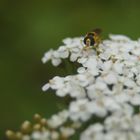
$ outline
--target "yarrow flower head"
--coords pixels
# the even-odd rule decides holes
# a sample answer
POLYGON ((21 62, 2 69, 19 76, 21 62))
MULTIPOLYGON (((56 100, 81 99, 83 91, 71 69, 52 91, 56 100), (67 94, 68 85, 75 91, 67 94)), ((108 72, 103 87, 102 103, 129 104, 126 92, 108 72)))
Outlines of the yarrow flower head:
POLYGON ((82 37, 71 38, 67 38, 63 40, 63 45, 56 50, 52 49, 45 53, 42 59, 43 63, 51 61, 54 67, 58 66, 65 61, 64 59, 68 60, 72 66, 75 66, 75 74, 66 75, 65 77, 59 76, 52 77, 42 88, 43 91, 50 89, 54 90, 56 95, 60 97, 69 97, 70 99, 68 106, 68 108, 56 114, 51 116, 46 122, 46 126, 38 130, 34 130, 26 135, 22 136, 22 140, 45 140, 68 139, 75 134, 77 129, 79 129, 80 135, 79 139, 84 140, 140 140, 140 109, 139 111, 140 103, 140 40, 132 40, 128 37, 123 35, 110 35, 108 39, 104 40, 98 44, 98 54, 96 49, 91 47, 85 49, 82 42, 84 38, 82 37))
MULTIPOLYGON (((118 137, 123 137, 124 140, 129 138, 132 139, 138 139, 139 134, 134 132, 134 128, 136 124, 131 122, 135 116, 139 116, 135 111, 137 106, 140 106, 140 89, 139 84, 140 78, 140 42, 132 40, 126 36, 120 35, 110 35, 108 40, 103 40, 99 45, 100 52, 97 56, 96 50, 91 48, 83 49, 83 45, 80 41, 84 38, 74 38, 72 39, 68 38, 64 40, 64 45, 59 47, 54 53, 58 52, 57 58, 59 62, 63 63, 63 59, 68 58, 72 62, 80 63, 78 68, 77 66, 77 74, 71 75, 64 77, 55 77, 44 86, 43 89, 45 91, 49 88, 56 90, 56 95, 62 97, 67 95, 71 97, 75 101, 71 101, 68 108, 69 118, 73 121, 80 121, 85 123, 95 117, 103 118, 105 120, 102 124, 99 122, 94 124, 86 130, 81 134, 81 139, 96 140, 101 140, 105 138, 108 140, 122 139, 118 137), (128 134, 127 130, 121 131, 125 128, 120 128, 119 121, 121 125, 130 125, 124 120, 128 117, 131 124, 129 130, 131 134, 128 134), (111 121, 112 118, 116 123, 116 129, 112 129, 114 124, 111 121), (106 130, 108 121, 110 121, 110 129, 106 130), (54 80, 59 78, 59 81, 54 80), (122 120, 119 120, 121 116, 122 120)), ((47 60, 45 61, 51 60, 53 65, 53 57, 47 58, 45 54, 43 58, 47 60)), ((139 119, 136 117, 138 122, 139 119)))

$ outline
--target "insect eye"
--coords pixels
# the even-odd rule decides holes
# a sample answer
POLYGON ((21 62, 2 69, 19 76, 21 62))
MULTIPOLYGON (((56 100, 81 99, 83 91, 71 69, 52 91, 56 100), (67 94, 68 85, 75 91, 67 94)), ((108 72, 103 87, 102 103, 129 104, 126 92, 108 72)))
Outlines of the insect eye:
POLYGON ((90 42, 90 46, 93 46, 95 43, 94 38, 92 36, 88 36, 86 37, 85 37, 83 41, 86 46, 87 39, 88 40, 89 38, 90 42))

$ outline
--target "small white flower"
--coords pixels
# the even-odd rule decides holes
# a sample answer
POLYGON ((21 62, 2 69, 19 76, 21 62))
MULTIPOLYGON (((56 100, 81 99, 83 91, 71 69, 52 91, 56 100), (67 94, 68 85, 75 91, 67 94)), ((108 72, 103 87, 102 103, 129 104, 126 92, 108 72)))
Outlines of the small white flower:
POLYGON ((86 121, 90 118, 91 114, 88 110, 88 103, 89 103, 87 99, 81 99, 74 101, 70 103, 69 112, 70 110, 70 118, 75 121, 82 120, 82 121, 86 121))
POLYGON ((50 87, 49 86, 53 89, 63 88, 64 84, 64 78, 56 76, 51 80, 49 81, 49 85, 46 85, 46 88, 50 87))
POLYGON ((107 61, 103 63, 102 68, 105 72, 109 72, 109 70, 111 70, 113 64, 111 60, 109 61, 107 61))
POLYGON ((42 59, 43 64, 44 63, 48 62, 51 58, 53 54, 54 51, 52 49, 50 50, 49 51, 45 53, 44 57, 42 59))
POLYGON ((127 78, 126 77, 124 84, 125 85, 130 88, 132 88, 136 86, 135 82, 131 79, 127 78))
POLYGON ((132 99, 129 101, 134 105, 140 105, 140 94, 136 94, 136 96, 135 94, 133 98, 132 96, 132 99))
POLYGON ((50 137, 51 140, 58 140, 59 138, 59 133, 56 131, 52 131, 50 137))
POLYGON ((94 114, 99 117, 105 117, 107 113, 107 109, 106 109, 104 104, 102 100, 100 98, 99 100, 91 101, 88 105, 88 109, 90 113, 94 114))
POLYGON ((123 63, 119 62, 117 62, 113 65, 115 72, 117 72, 118 74, 122 74, 123 72, 123 63))
POLYGON ((77 71, 80 75, 81 74, 86 72, 86 69, 83 67, 81 67, 77 69, 77 71))
POLYGON ((117 82, 117 78, 115 73, 111 73, 111 71, 108 75, 104 76, 104 81, 108 84, 116 84, 117 82))
POLYGON ((65 110, 61 112, 60 111, 57 115, 53 115, 47 122, 48 125, 52 128, 56 128, 62 125, 63 123, 67 121, 68 117, 68 111, 65 110))
POLYGON ((42 62, 45 63, 49 61, 50 60, 52 60, 52 64, 55 66, 58 66, 61 62, 60 55, 57 51, 51 50, 46 53, 45 54, 43 58, 42 57, 42 62))
POLYGON ((63 43, 66 45, 70 45, 73 41, 73 39, 69 38, 67 38, 63 40, 63 43))
POLYGON ((69 93, 70 96, 76 98, 81 98, 85 97, 86 93, 85 95, 85 91, 83 87, 76 83, 72 81, 70 81, 69 84, 70 84, 69 93))
POLYGON ((89 126, 86 131, 83 132, 80 138, 80 140, 86 140, 84 139, 89 140, 95 140, 93 139, 98 140, 103 140, 104 139, 104 135, 101 133, 103 130, 103 126, 101 124, 97 123, 93 125, 91 125, 89 126))
POLYGON ((55 66, 57 66, 61 63, 61 59, 59 58, 53 58, 52 60, 52 64, 55 66))
POLYGON ((84 64, 87 60, 87 58, 83 57, 81 58, 80 58, 76 61, 79 63, 84 64))
POLYGON ((124 42, 130 41, 130 38, 126 37, 128 36, 120 35, 115 35, 111 34, 110 36, 109 34, 110 39, 112 39, 114 41, 126 41, 124 42))
POLYGON ((62 136, 66 138, 71 136, 74 135, 75 131, 75 129, 68 127, 62 127, 61 126, 60 131, 62 135, 62 136))
POLYGON ((43 91, 47 91, 50 87, 50 84, 46 83, 48 84, 45 84, 42 88, 43 91))
POLYGON ((22 138, 22 140, 30 140, 30 136, 28 135, 24 135, 22 138))
POLYGON ((32 138, 32 139, 36 140, 40 140, 42 136, 40 132, 38 131, 34 132, 33 131, 32 138))
POLYGON ((95 88, 99 90, 103 90, 101 91, 106 90, 107 86, 105 82, 98 80, 95 84, 95 88))
POLYGON ((137 56, 140 56, 140 48, 137 48, 133 50, 133 54, 137 56))

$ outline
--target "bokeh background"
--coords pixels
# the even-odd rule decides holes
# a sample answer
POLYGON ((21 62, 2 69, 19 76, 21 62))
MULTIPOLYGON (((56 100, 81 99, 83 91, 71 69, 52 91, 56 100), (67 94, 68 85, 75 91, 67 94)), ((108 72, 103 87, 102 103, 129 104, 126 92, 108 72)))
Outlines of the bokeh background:
POLYGON ((61 75, 65 74, 60 70, 52 67, 50 63, 43 65, 41 62, 41 58, 45 52, 50 48, 56 48, 61 44, 61 40, 66 37, 72 37, 84 35, 87 32, 94 28, 99 27, 103 29, 103 38, 107 38, 109 33, 120 34, 124 34, 129 36, 134 39, 140 37, 140 0, 37 0, 0 0, 0 139, 5 139, 4 133, 6 129, 11 129, 15 130, 19 128, 21 123, 25 120, 31 120, 33 114, 37 112, 46 117, 48 117, 59 110, 59 105, 64 102, 53 94, 49 93, 43 93, 40 88, 51 78, 55 75, 61 75))

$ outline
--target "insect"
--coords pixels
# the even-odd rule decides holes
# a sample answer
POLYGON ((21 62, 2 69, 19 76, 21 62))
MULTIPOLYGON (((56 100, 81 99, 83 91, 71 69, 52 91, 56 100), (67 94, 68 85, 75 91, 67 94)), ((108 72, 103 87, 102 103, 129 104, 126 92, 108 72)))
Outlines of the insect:
POLYGON ((98 50, 98 46, 101 41, 101 39, 100 35, 102 31, 100 30, 102 29, 97 28, 93 30, 92 31, 87 33, 85 36, 83 41, 85 45, 84 49, 88 49, 88 48, 92 47, 97 51, 98 50))

